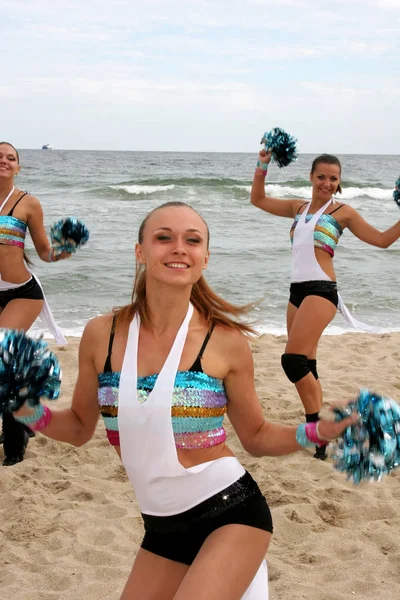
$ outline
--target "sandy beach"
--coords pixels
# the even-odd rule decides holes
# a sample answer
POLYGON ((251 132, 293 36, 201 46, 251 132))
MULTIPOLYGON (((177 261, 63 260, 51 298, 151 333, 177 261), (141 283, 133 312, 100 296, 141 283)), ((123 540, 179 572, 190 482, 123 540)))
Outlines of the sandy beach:
MULTIPOLYGON (((54 442, 38 434, 29 444, 24 462, 9 468, 0 467, 0 552, 2 568, 0 572, 0 598, 17 600, 118 600, 142 537, 142 523, 133 491, 116 454, 106 440, 103 424, 99 421, 95 436, 85 447, 77 448, 54 442)), ((330 460, 322 463, 311 458, 311 453, 305 451, 283 458, 254 458, 245 453, 228 422, 231 446, 241 461, 256 479, 271 506, 274 523, 274 535, 268 554, 271 600, 347 600, 351 598, 366 600, 399 600, 400 590, 400 471, 378 483, 355 486, 346 482, 344 476, 334 471, 330 460)), ((356 395, 360 387, 366 387, 400 400, 400 380, 398 376, 400 333, 379 335, 355 334, 323 337, 320 344, 319 369, 326 402, 349 399, 356 395)), ((302 420, 302 410, 295 389, 286 379, 280 367, 285 338, 265 335, 252 345, 256 368, 256 385, 266 418, 294 425, 302 420)), ((70 404, 77 371, 78 339, 72 337, 66 349, 56 349, 63 368, 62 397, 52 406, 62 408, 70 404)))

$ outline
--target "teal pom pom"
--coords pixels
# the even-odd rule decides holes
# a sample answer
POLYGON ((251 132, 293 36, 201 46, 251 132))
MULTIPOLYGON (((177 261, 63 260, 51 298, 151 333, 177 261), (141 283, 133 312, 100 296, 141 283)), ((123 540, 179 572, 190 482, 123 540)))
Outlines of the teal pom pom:
POLYGON ((336 443, 332 446, 331 455, 335 462, 335 468, 345 473, 355 484, 366 480, 377 481, 400 465, 400 407, 394 400, 380 396, 367 390, 361 390, 356 401, 349 404, 344 408, 334 410, 337 420, 341 420, 354 412, 358 413, 360 421, 346 428, 336 443))
POLYGON ((393 196, 394 200, 399 207, 400 207, 400 178, 396 181, 395 185, 395 189, 393 193, 393 196))
POLYGON ((57 357, 48 349, 48 344, 41 339, 30 339, 24 332, 10 329, 0 329, 0 415, 7 411, 17 411, 26 401, 32 406, 39 404, 41 396, 51 400, 58 398, 60 392, 61 370, 57 357))
POLYGON ((272 158, 279 168, 285 167, 287 166, 298 158, 296 144, 297 140, 280 128, 276 127, 269 132, 265 133, 260 143, 265 145, 265 149, 271 152, 272 158))
POLYGON ((73 217, 69 217, 59 221, 52 226, 50 233, 52 247, 60 254, 65 251, 71 254, 76 252, 76 250, 85 244, 89 239, 89 232, 83 222, 73 217))

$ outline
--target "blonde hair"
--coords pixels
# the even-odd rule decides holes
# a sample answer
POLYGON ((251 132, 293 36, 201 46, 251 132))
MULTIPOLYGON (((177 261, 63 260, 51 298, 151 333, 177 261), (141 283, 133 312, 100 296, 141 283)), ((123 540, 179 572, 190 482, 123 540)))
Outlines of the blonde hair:
MULTIPOLYGON (((208 324, 222 325, 246 334, 256 334, 254 328, 248 323, 237 320, 241 316, 246 314, 255 307, 254 303, 242 306, 237 306, 228 302, 216 294, 207 283, 202 275, 199 280, 193 285, 191 293, 190 300, 194 307, 204 318, 208 324)), ((137 311, 143 324, 151 323, 146 300, 146 273, 144 265, 136 263, 136 269, 131 304, 113 310, 116 316, 116 328, 120 324, 130 323, 137 311)), ((195 209, 186 203, 178 202, 167 202, 156 208, 147 215, 139 227, 138 242, 142 244, 145 227, 149 219, 154 212, 168 207, 186 207, 194 211, 203 221, 207 229, 207 247, 209 243, 209 230, 206 222, 195 209)))

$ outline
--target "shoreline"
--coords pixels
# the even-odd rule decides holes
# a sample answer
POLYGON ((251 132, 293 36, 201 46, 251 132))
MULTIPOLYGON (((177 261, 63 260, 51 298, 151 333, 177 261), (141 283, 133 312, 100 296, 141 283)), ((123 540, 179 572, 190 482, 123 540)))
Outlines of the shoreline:
MULTIPOLYGON (((335 337, 349 335, 357 335, 380 336, 396 334, 400 334, 400 326, 397 328, 382 328, 382 331, 376 332, 372 332, 356 330, 354 328, 348 329, 342 329, 341 327, 334 325, 330 325, 324 332, 321 338, 322 339, 326 337, 335 337)), ((256 339, 260 339, 266 336, 270 336, 273 338, 287 338, 286 327, 280 327, 265 329, 262 325, 257 331, 259 337, 256 339)), ((31 328, 28 335, 35 336, 41 336, 52 346, 54 346, 54 339, 48 331, 41 328, 31 328)), ((83 328, 78 331, 74 332, 65 328, 61 328, 67 340, 80 340, 83 333, 83 328)))

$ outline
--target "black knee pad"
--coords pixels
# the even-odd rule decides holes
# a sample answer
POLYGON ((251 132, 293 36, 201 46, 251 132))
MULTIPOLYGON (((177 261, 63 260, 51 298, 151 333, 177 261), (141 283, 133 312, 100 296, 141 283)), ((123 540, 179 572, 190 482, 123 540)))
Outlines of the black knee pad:
POLYGON ((308 359, 308 365, 311 372, 316 380, 318 380, 317 364, 317 360, 315 359, 308 359))
POLYGON ((286 353, 281 356, 281 364, 284 371, 289 380, 293 383, 296 383, 311 372, 308 364, 308 360, 307 355, 286 353))

